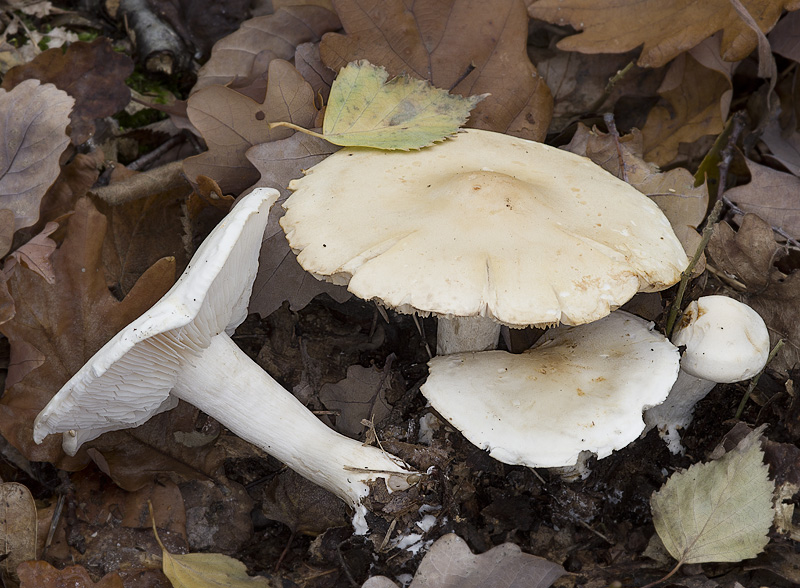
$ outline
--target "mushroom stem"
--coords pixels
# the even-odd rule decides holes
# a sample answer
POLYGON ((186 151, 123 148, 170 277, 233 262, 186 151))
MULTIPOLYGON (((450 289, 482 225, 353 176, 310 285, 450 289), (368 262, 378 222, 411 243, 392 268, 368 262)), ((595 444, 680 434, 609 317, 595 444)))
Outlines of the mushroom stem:
POLYGON ((447 355, 455 353, 493 350, 497 348, 501 328, 500 324, 489 318, 480 316, 466 317, 456 317, 451 318, 439 317, 437 333, 437 355, 447 355))
POLYGON ((360 502, 370 493, 368 483, 383 477, 389 490, 401 490, 410 487, 410 479, 415 473, 407 469, 402 462, 379 449, 341 435, 328 427, 234 344, 228 335, 224 333, 212 338, 210 346, 185 363, 179 374, 173 394, 197 407, 220 422, 237 435, 278 459, 299 474, 335 494, 355 509, 354 525, 357 531, 366 530, 365 508, 360 502))
POLYGON ((708 395, 718 382, 711 381, 694 376, 681 369, 675 382, 667 398, 664 402, 645 411, 644 416, 646 427, 643 436, 654 427, 658 428, 659 434, 666 444, 670 452, 677 455, 684 452, 679 431, 684 430, 692 422, 695 405, 708 395))

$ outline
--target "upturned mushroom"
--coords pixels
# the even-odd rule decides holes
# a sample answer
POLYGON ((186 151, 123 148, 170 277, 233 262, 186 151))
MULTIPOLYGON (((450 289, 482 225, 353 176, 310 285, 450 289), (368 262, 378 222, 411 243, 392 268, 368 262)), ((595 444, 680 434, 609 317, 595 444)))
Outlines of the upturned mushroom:
POLYGON ((501 351, 461 353, 435 357, 429 362, 430 374, 421 390, 434 408, 470 441, 503 463, 550 468, 576 465, 582 452, 591 452, 602 458, 636 440, 645 426, 641 411, 661 403, 666 397, 679 371, 679 351, 647 321, 623 311, 617 311, 602 319, 587 325, 551 329, 528 351, 517 355, 501 351))
POLYGON ((278 191, 260 187, 242 199, 200 246, 183 275, 158 303, 110 340, 61 389, 35 419, 34 438, 38 444, 50 433, 64 433, 64 450, 73 455, 82 444, 108 431, 138 426, 155 414, 173 408, 181 398, 218 420, 235 434, 266 451, 306 478, 331 491, 355 509, 354 525, 358 531, 366 531, 364 499, 370 491, 368 484, 383 478, 390 489, 407 488, 414 474, 398 459, 379 449, 342 436, 326 426, 234 344, 229 336, 246 316, 253 281, 257 271, 260 246, 270 207, 278 197, 278 191))
POLYGON ((344 285, 357 296, 408 313, 439 316, 438 354, 495 349, 501 324, 516 327, 558 324, 577 325, 599 320, 640 291, 658 291, 676 282, 688 260, 666 217, 650 199, 585 158, 538 143, 487 131, 469 129, 442 143, 416 152, 392 152, 358 148, 342 149, 307 171, 303 178, 292 181, 281 224, 301 266, 318 278, 344 285))
POLYGON ((764 368, 769 354, 769 334, 763 319, 750 307, 729 297, 716 295, 703 297, 690 303, 672 337, 674 344, 685 348, 680 363, 681 369, 678 378, 664 403, 645 412, 645 419, 649 430, 655 426, 673 454, 683 452, 679 431, 683 430, 692 422, 695 405, 701 400, 719 383, 733 383, 752 378, 764 368))

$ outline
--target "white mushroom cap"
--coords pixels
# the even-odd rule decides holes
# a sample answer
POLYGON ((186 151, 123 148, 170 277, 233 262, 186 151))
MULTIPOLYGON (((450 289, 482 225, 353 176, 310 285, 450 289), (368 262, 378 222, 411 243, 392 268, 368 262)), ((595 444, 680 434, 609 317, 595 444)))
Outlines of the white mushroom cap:
POLYGON ((51 433, 65 431, 62 422, 69 422, 72 431, 65 436, 65 450, 74 455, 81 444, 109 431, 138 426, 155 414, 173 408, 178 402, 170 394, 182 364, 208 347, 212 338, 223 331, 230 334, 246 317, 251 290, 258 266, 258 253, 270 208, 280 194, 272 188, 259 188, 240 200, 200 246, 183 274, 162 299, 113 338, 70 379, 38 416, 34 424, 34 440, 38 443, 51 433))
POLYGON ((315 276, 341 284, 363 299, 373 299, 404 312, 435 313, 442 316, 483 316, 513 327, 552 323, 580 324, 600 319, 641 290, 659 290, 676 282, 688 261, 664 214, 647 197, 585 158, 538 143, 487 131, 470 129, 447 141, 419 151, 397 152, 352 148, 337 152, 309 170, 306 176, 289 184, 294 193, 286 200, 281 224, 301 265, 315 276))
POLYGON ((725 296, 706 296, 692 302, 687 308, 672 338, 675 345, 687 347, 681 360, 681 368, 693 376, 719 383, 732 383, 753 377, 764 368, 769 352, 769 333, 761 316, 747 305, 725 296))
POLYGON ((592 451, 602 458, 634 441, 644 428, 642 411, 663 401, 677 377, 679 368, 679 351, 648 322, 618 310, 602 320, 578 327, 562 327, 548 331, 533 348, 518 356, 500 351, 456 354, 436 357, 429 362, 430 375, 421 390, 434 408, 473 443, 504 463, 541 467, 558 467, 574 465, 582 451, 592 451))

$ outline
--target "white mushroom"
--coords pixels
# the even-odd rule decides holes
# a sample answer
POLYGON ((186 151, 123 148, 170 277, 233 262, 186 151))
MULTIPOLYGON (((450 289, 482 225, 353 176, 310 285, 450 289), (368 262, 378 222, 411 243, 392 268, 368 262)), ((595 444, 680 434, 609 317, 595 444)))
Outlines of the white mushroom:
POLYGON ((353 148, 341 150, 310 169, 304 178, 292 181, 281 224, 301 265, 316 277, 345 285, 358 296, 407 313, 436 314, 439 318, 438 354, 496 348, 500 324, 518 328, 530 325, 583 324, 602 318, 640 291, 657 291, 677 282, 688 260, 666 217, 647 197, 585 158, 538 143, 471 128, 446 141, 420 151, 398 152, 353 148))
POLYGON ((679 359, 677 348, 653 328, 653 324, 623 311, 617 311, 589 325, 551 329, 530 350, 518 355, 497 351, 462 353, 435 357, 429 362, 430 374, 421 390, 433 407, 469 440, 502 462, 537 467, 562 467, 576 464, 582 451, 590 451, 602 458, 634 441, 643 429, 642 411, 663 401, 677 376, 679 359))
POLYGON ((259 251, 269 209, 278 197, 278 191, 261 187, 242 199, 205 240, 178 281, 158 303, 114 337, 70 379, 39 414, 34 424, 34 439, 39 444, 48 434, 64 432, 64 450, 73 455, 81 445, 105 432, 137 426, 155 414, 175 406, 179 397, 211 415, 240 437, 263 449, 303 476, 336 494, 356 510, 354 524, 358 530, 365 531, 363 498, 369 493, 368 483, 383 477, 391 489, 408 487, 410 472, 400 460, 378 449, 345 437, 327 427, 235 345, 229 336, 245 318, 252 285, 257 271, 259 251))
POLYGON ((732 383, 751 378, 764 368, 769 352, 769 334, 763 319, 749 306, 726 296, 706 296, 692 302, 687 308, 672 337, 673 343, 685 347, 681 362, 681 370, 678 378, 665 402, 647 411, 645 418, 649 429, 656 426, 673 454, 683 452, 679 431, 686 428, 692 420, 695 405, 709 393, 717 383, 732 383))

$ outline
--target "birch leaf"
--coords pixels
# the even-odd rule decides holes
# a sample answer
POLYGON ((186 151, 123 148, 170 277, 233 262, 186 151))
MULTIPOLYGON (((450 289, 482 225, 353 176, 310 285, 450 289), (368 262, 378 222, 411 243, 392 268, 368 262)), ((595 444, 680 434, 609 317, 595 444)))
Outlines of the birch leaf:
POLYGON ((446 91, 432 86, 429 82, 402 75, 389 80, 389 72, 362 59, 342 68, 332 86, 323 124, 323 138, 336 145, 366 147, 391 150, 418 149, 442 140, 456 133, 467 120, 470 110, 487 95, 464 97, 450 94, 446 91))
POLYGON ((654 525, 667 550, 680 564, 714 562, 735 562, 754 557, 760 553, 769 541, 767 534, 773 519, 772 499, 774 484, 769 478, 759 440, 761 430, 756 430, 740 442, 738 446, 718 460, 694 465, 687 470, 673 475, 650 499, 654 525))

